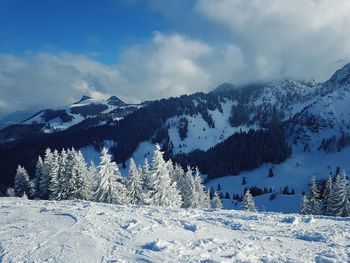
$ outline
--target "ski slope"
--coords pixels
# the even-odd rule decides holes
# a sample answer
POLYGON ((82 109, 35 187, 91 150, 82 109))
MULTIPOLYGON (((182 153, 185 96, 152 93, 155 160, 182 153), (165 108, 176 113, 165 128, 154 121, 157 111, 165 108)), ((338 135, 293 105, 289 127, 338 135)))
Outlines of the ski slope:
POLYGON ((255 213, 221 210, 194 210, 111 205, 82 201, 33 201, 17 198, 0 198, 0 262, 144 262, 350 262, 350 218, 329 218, 318 216, 285 215, 273 213, 255 213))

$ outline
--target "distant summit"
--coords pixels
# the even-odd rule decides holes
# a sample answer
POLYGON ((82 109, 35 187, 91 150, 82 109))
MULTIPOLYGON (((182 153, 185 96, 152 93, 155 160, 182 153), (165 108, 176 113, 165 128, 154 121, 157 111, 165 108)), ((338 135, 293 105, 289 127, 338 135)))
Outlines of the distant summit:
POLYGON ((81 102, 86 100, 91 99, 91 97, 86 95, 83 95, 81 99, 73 104, 77 104, 81 102))
POLYGON ((108 99, 107 100, 107 101, 109 105, 118 106, 122 106, 127 104, 121 100, 117 97, 116 96, 112 96, 108 99))

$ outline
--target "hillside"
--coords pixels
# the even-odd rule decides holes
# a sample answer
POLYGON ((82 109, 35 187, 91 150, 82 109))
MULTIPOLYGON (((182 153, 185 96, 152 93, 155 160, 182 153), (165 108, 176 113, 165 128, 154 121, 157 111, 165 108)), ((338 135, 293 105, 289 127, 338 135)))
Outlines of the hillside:
POLYGON ((30 261, 71 262, 160 262, 168 261, 193 262, 337 262, 348 262, 350 258, 348 248, 350 244, 349 234, 350 226, 350 219, 338 218, 328 218, 320 216, 283 215, 274 213, 253 213, 219 210, 194 210, 110 205, 83 201, 30 201, 18 198, 0 198, 0 223, 2 227, 0 238, 0 262, 26 262, 30 261))

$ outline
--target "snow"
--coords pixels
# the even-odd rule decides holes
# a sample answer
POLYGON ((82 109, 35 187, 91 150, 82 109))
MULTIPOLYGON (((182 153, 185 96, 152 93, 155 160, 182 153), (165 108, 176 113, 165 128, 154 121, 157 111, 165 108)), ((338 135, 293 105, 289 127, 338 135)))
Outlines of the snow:
POLYGON ((317 216, 285 215, 274 213, 261 213, 219 210, 177 209, 150 207, 122 206, 74 200, 70 201, 33 201, 16 198, 0 198, 0 223, 1 227, 0 244, 0 262, 177 262, 349 262, 350 258, 349 248, 350 244, 350 219, 317 216))
MULTIPOLYGON (((280 194, 277 199, 270 201, 268 198, 256 197, 257 206, 259 210, 273 211, 287 213, 300 211, 301 196, 302 192, 309 192, 309 182, 314 175, 316 179, 327 179, 331 171, 335 171, 337 165, 348 174, 350 174, 350 166, 349 161, 350 151, 350 147, 346 147, 341 152, 331 153, 326 153, 322 151, 310 153, 299 153, 293 154, 291 158, 282 163, 277 165, 271 164, 265 164, 258 168, 251 171, 244 172, 237 176, 226 176, 211 180, 205 185, 209 188, 212 187, 216 190, 219 183, 221 187, 220 192, 224 193, 228 192, 232 197, 232 194, 243 194, 244 188, 255 186, 262 188, 267 187, 278 193, 287 185, 290 190, 294 189, 297 195, 293 196, 285 196, 280 194), (274 173, 274 177, 268 177, 268 171, 272 166, 274 173), (245 176, 247 184, 242 186, 242 180, 245 176), (288 198, 284 204, 280 198, 288 198), (261 200, 257 202, 260 198, 261 200)), ((224 208, 230 208, 237 209, 237 206, 231 204, 231 201, 224 203, 224 208)))
POLYGON ((208 123, 203 119, 202 115, 198 114, 193 116, 188 115, 184 115, 177 117, 170 118, 167 122, 170 126, 168 131, 170 139, 174 146, 173 151, 174 154, 181 153, 187 153, 196 149, 207 150, 210 148, 223 141, 235 133, 242 131, 247 131, 250 129, 259 129, 255 125, 249 126, 244 125, 237 127, 232 127, 229 122, 232 106, 235 102, 226 99, 226 103, 220 103, 223 110, 222 114, 218 109, 212 111, 208 110, 208 112, 212 117, 215 124, 214 128, 209 127, 208 123), (188 121, 188 129, 187 138, 181 140, 178 129, 179 123, 179 119, 185 117, 188 121))
MULTIPOLYGON (((64 122, 58 117, 49 121, 45 122, 44 117, 44 111, 23 122, 23 124, 28 124, 38 123, 45 124, 46 127, 42 129, 46 133, 50 133, 59 131, 63 131, 73 126, 78 124, 88 118, 96 117, 95 115, 91 115, 85 117, 79 114, 75 114, 71 113, 71 109, 89 105, 103 105, 108 108, 100 113, 105 114, 110 114, 113 110, 118 109, 126 109, 131 107, 134 108, 142 108, 144 105, 134 104, 129 104, 122 106, 117 106, 110 104, 108 100, 100 100, 90 98, 92 99, 87 99, 75 104, 70 104, 70 105, 57 108, 54 110, 63 110, 69 115, 73 117, 72 121, 68 122, 64 122)), ((123 119, 122 117, 113 117, 113 120, 116 121, 123 119)), ((99 125, 103 125, 107 122, 100 122, 99 125)))

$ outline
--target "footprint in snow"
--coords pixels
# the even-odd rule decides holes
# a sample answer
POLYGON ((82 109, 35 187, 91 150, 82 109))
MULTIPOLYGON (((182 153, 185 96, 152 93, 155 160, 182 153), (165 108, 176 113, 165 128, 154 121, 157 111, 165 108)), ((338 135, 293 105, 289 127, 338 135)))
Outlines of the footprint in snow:
POLYGON ((199 228, 200 227, 194 224, 190 224, 186 222, 182 221, 181 224, 181 225, 183 228, 184 229, 192 232, 196 232, 199 228))
POLYGON ((168 242, 167 242, 163 240, 158 239, 154 241, 146 244, 142 247, 145 249, 146 249, 158 252, 159 251, 166 249, 168 245, 168 242))

